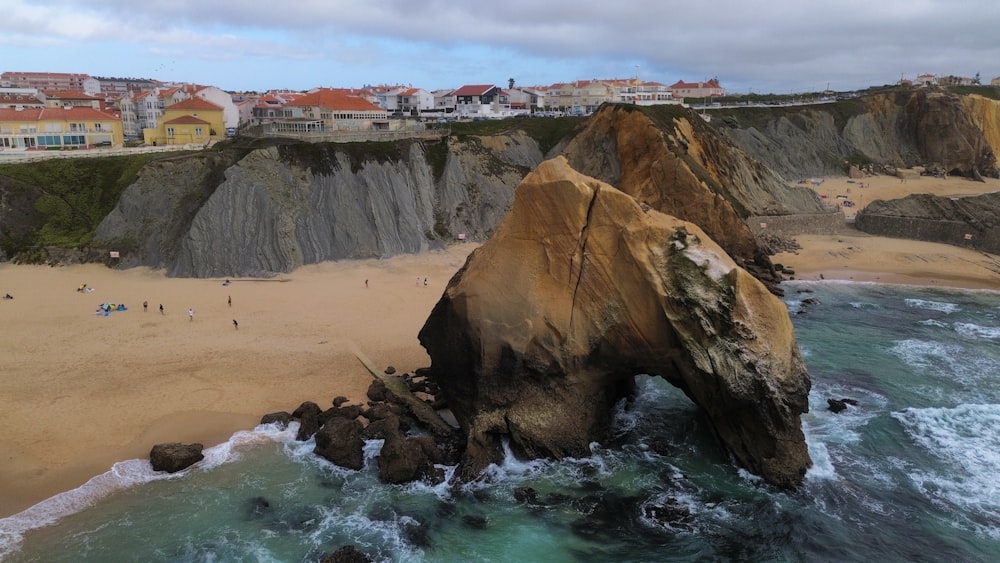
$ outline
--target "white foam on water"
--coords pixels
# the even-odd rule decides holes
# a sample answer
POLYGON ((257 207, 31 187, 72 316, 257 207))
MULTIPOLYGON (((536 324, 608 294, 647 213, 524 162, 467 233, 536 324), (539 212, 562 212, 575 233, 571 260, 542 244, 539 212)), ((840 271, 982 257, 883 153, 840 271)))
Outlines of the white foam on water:
POLYGON ((903 301, 909 307, 936 311, 948 314, 958 311, 960 308, 957 304, 953 303, 944 302, 921 299, 913 298, 908 298, 903 301))
POLYGON ((949 326, 948 324, 934 319, 929 319, 918 322, 919 325, 930 326, 941 328, 948 328, 949 326))
MULTIPOLYGON (((927 340, 909 339, 894 342, 888 351, 901 359, 905 364, 924 373, 935 381, 945 380, 961 384, 970 389, 981 387, 984 381, 991 380, 1000 367, 997 361, 981 354, 968 352, 961 344, 945 344, 927 340)), ((932 387, 926 392, 935 394, 943 392, 932 387)))
MULTIPOLYGON (((891 414, 904 426, 911 439, 929 455, 943 461, 947 467, 943 470, 915 469, 910 471, 909 476, 919 491, 932 500, 942 499, 993 522, 1000 521, 1000 481, 997 477, 1000 472, 1000 404, 962 404, 951 408, 911 408, 891 414)), ((1000 529, 979 531, 1000 537, 1000 529)))
POLYGON ((160 480, 181 478, 194 471, 205 471, 239 459, 238 447, 270 440, 283 441, 290 430, 280 429, 273 425, 262 425, 251 431, 238 431, 226 442, 203 450, 204 459, 192 467, 173 474, 154 471, 148 460, 142 459, 127 460, 115 463, 108 471, 92 478, 81 486, 46 499, 19 513, 0 520, 0 560, 17 552, 26 532, 55 524, 64 517, 77 513, 91 506, 114 492, 135 486, 160 480))
POLYGON ((952 325, 956 332, 962 336, 968 338, 991 340, 995 340, 1000 339, 1000 327, 983 326, 971 323, 965 323, 957 322, 952 325))

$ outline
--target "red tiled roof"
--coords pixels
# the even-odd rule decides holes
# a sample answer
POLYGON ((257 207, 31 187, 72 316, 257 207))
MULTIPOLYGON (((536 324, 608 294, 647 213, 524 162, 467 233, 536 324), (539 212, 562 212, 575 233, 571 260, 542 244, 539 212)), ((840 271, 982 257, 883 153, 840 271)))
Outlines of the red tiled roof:
POLYGON ((299 106, 320 107, 334 111, 338 110, 359 111, 385 111, 384 109, 356 95, 350 95, 340 90, 322 88, 291 100, 287 105, 292 106, 299 106))
POLYGON ((166 124, 196 124, 209 125, 209 122, 193 116, 188 115, 184 115, 168 121, 163 122, 166 124))
POLYGON ((689 83, 679 80, 674 84, 668 88, 675 89, 686 88, 690 89, 695 88, 721 88, 718 82, 715 78, 704 82, 694 83, 689 83))
POLYGON ((164 110, 212 110, 221 111, 223 108, 200 97, 195 97, 182 101, 165 107, 164 110))
POLYGON ((480 96, 486 94, 491 89, 495 88, 495 85, 464 85, 458 89, 452 94, 455 96, 480 96))

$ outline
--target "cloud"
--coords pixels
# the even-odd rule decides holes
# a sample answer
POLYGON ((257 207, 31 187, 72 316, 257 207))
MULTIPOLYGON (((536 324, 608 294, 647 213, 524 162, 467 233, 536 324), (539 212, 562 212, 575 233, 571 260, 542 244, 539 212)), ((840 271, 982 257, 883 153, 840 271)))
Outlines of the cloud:
POLYGON ((281 4, 252 0, 168 0, 86 2, 74 0, 13 0, 0 24, 0 34, 36 30, 36 41, 73 43, 106 41, 110 38, 139 46, 150 54, 219 61, 316 61, 331 72, 383 82, 394 82, 394 76, 372 77, 374 69, 400 73, 406 78, 450 77, 451 84, 426 84, 433 87, 477 82, 500 68, 526 76, 539 76, 542 83, 597 77, 619 77, 631 74, 638 64, 644 79, 672 82, 677 79, 696 80, 716 76, 732 88, 810 89, 828 82, 839 88, 860 87, 926 71, 947 74, 1000 74, 1000 42, 994 40, 1000 19, 995 0, 816 0, 804 3, 798 0, 706 0, 700 3, 672 0, 631 0, 624 2, 580 0, 477 2, 383 0, 363 7, 353 0, 305 0, 281 4), (351 62, 366 66, 351 70, 351 62), (439 67, 447 62, 451 73, 439 67))

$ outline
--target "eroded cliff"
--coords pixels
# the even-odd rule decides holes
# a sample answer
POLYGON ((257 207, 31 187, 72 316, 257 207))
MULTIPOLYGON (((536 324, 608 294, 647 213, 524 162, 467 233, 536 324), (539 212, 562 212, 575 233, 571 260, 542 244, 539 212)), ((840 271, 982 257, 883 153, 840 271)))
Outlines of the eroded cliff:
POLYGON ((517 189, 513 207, 489 240, 473 254, 450 283, 418 336, 432 359, 431 376, 442 389, 468 438, 463 471, 469 477, 501 458, 501 442, 507 438, 515 452, 531 457, 588 455, 590 442, 606 439, 612 405, 630 392, 635 374, 658 374, 683 390, 706 413, 719 440, 739 464, 781 486, 799 485, 810 462, 800 424, 800 414, 808 410, 809 381, 785 306, 757 280, 741 268, 696 225, 656 211, 610 185, 574 171, 563 157, 541 163, 517 189))
POLYGON ((122 250, 122 267, 142 265, 166 269, 171 276, 192 277, 267 275, 326 260, 384 257, 427 250, 465 233, 470 240, 486 238, 509 207, 514 187, 543 156, 536 143, 520 132, 484 140, 478 137, 449 138, 438 143, 410 142, 348 145, 292 143, 226 152, 201 154, 158 162, 144 169, 138 180, 126 190, 117 207, 98 226, 95 237, 100 244, 122 250))
POLYGON ((951 173, 971 177, 977 175, 998 177, 997 159, 1000 133, 996 118, 1000 102, 973 95, 962 96, 945 91, 924 88, 883 93, 824 104, 789 107, 753 107, 724 109, 710 114, 717 129, 758 160, 788 179, 846 174, 849 163, 887 168, 922 166, 939 168, 951 173))

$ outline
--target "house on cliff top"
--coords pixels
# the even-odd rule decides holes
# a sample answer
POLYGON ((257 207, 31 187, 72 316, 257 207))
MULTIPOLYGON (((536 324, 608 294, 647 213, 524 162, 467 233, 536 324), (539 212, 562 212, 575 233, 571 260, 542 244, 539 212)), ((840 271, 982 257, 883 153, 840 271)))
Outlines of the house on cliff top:
POLYGON ((143 129, 143 140, 148 145, 203 144, 224 137, 225 131, 224 108, 198 97, 193 97, 165 107, 156 127, 143 129))
POLYGON ((120 146, 124 143, 121 121, 118 116, 88 107, 46 107, 44 108, 0 108, 0 150, 74 150, 110 146, 120 146))

